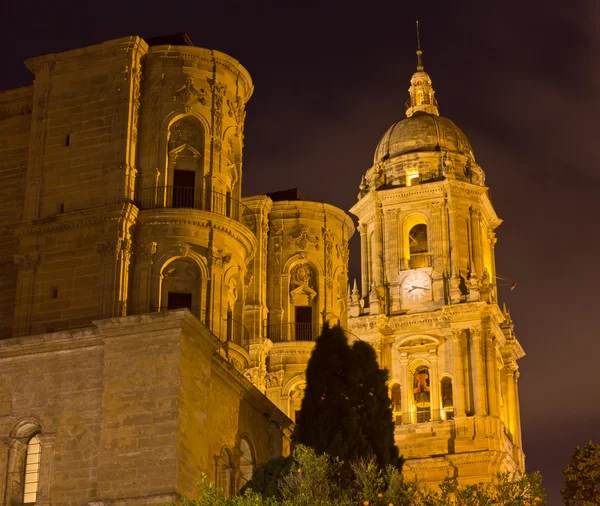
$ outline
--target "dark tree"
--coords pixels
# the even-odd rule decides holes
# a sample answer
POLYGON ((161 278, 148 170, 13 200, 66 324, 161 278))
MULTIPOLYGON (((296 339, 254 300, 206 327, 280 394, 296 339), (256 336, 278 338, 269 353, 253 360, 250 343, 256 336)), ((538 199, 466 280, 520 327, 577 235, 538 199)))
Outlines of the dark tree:
POLYGON ((359 424, 368 443, 367 453, 375 457, 380 468, 384 468, 389 465, 398 466, 402 464, 397 447, 394 440, 394 425, 391 404, 386 383, 388 378, 388 371, 379 368, 374 350, 367 342, 357 341, 351 349, 352 363, 352 385, 353 389, 350 397, 354 408, 359 417, 359 424))
POLYGON ((278 483, 281 478, 288 475, 292 470, 294 463, 294 459, 292 455, 285 457, 280 457, 274 458, 256 468, 253 473, 252 478, 240 490, 239 495, 244 495, 245 491, 249 489, 261 494, 265 498, 270 497, 281 500, 281 492, 278 483))
POLYGON ((349 462, 362 458, 375 457, 380 467, 401 465, 397 448, 394 443, 394 427, 391 407, 386 385, 387 371, 379 369, 374 351, 369 344, 357 341, 351 349, 341 326, 326 327, 317 342, 306 370, 307 383, 300 413, 300 420, 294 432, 294 441, 312 448, 319 454, 325 453, 349 462))
POLYGON ((583 506, 600 505, 600 445, 595 445, 590 441, 582 448, 576 447, 572 456, 570 464, 563 469, 563 473, 565 476, 565 487, 561 491, 564 503, 568 506, 582 505, 583 506))
POLYGON ((333 457, 338 457, 347 462, 367 451, 368 443, 361 430, 358 414, 353 408, 350 398, 352 387, 352 361, 351 352, 343 329, 338 326, 333 327, 325 326, 323 332, 317 341, 306 369, 306 387, 300 413, 300 420, 295 429, 293 437, 294 442, 313 448, 319 454, 326 453, 333 457))

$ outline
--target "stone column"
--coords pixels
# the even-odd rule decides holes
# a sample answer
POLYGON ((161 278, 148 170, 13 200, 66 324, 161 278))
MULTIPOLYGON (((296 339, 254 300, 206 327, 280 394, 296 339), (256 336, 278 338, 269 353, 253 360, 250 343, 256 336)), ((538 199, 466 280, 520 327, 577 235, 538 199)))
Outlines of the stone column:
POLYGON ((453 395, 454 401, 455 416, 460 417, 466 415, 465 406, 465 378, 464 374, 463 345, 463 329, 453 329, 452 334, 454 354, 454 378, 455 378, 453 395))
POLYGON ((362 297, 368 297, 371 283, 369 269, 369 254, 370 256, 368 237, 367 228, 364 223, 360 223, 358 227, 361 243, 361 268, 362 284, 361 289, 362 293, 362 297))
POLYGON ((2 472, 0 472, 0 506, 7 506, 7 503, 5 501, 8 475, 9 463, 9 440, 6 438, 2 438, 0 441, 0 469, 5 470, 2 472))
POLYGON ((496 234, 490 230, 489 234, 490 248, 491 264, 493 271, 490 275, 493 285, 492 295, 493 297, 493 301, 497 301, 497 281, 496 274, 495 251, 495 245, 497 241, 496 234))
POLYGON ((151 311, 151 294, 153 289, 152 284, 152 273, 153 257, 157 250, 157 242, 151 242, 149 244, 138 246, 135 259, 134 282, 135 289, 132 295, 134 300, 134 307, 133 309, 136 314, 143 314, 151 311))
POLYGON ((480 277, 483 273, 483 259, 481 237, 480 211, 470 206, 471 222, 471 235, 473 264, 472 265, 472 274, 475 273, 480 277))
POLYGON ((520 376, 520 371, 516 370, 514 376, 515 403, 514 405, 516 413, 515 418, 515 435, 513 443, 520 448, 522 448, 522 436, 521 427, 520 408, 519 395, 518 384, 518 380, 520 376))
POLYGON ((373 250, 372 252, 373 278, 373 283, 375 287, 379 287, 384 284, 383 261, 383 247, 382 224, 382 215, 381 210, 378 206, 376 213, 374 224, 374 232, 373 236, 374 238, 372 246, 373 250))
POLYGON ((483 351, 482 342, 482 331, 481 327, 470 328, 470 335, 472 344, 471 353, 471 357, 473 385, 474 411, 476 415, 487 415, 486 404, 487 395, 486 390, 486 383, 484 371, 483 351))
POLYGON ((387 210, 384 216, 384 235, 390 242, 385 246, 389 255, 385 264, 385 278, 390 281, 397 281, 398 277, 399 254, 398 241, 398 222, 396 212, 387 210))
POLYGON ((489 415, 498 417, 500 415, 499 400, 497 389, 497 380, 496 373, 497 369, 496 364, 496 357, 495 340, 488 329, 485 334, 485 357, 487 382, 488 404, 489 415))
POLYGON ((401 379, 401 398, 402 420, 402 424, 412 423, 410 416, 410 408, 411 404, 409 399, 412 394, 412 384, 410 381, 410 377, 408 369, 408 357, 406 353, 400 353, 400 367, 399 376, 401 379))
POLYGON ((455 304, 460 302, 461 294, 459 287, 460 281, 458 244, 456 226, 456 213, 450 204, 448 211, 450 258, 450 295, 451 303, 455 304))
POLYGON ((50 506, 50 493, 52 472, 52 460, 56 436, 51 433, 46 433, 44 434, 39 434, 38 438, 40 442, 41 450, 39 480, 38 491, 36 505, 43 506, 50 506))
POLYGON ((429 253, 432 258, 433 273, 433 299, 437 301, 444 299, 444 280, 443 278, 445 257, 444 256, 444 233, 442 221, 442 216, 443 203, 436 203, 432 205, 431 230, 429 242, 431 249, 429 253))
POLYGON ((14 262, 18 269, 15 311, 13 327, 13 336, 29 335, 30 331, 30 320, 32 308, 35 278, 35 269, 39 259, 39 252, 14 255, 14 262))
POLYGON ((439 379, 439 372, 437 350, 433 349, 429 349, 429 357, 431 365, 430 376, 430 382, 431 405, 432 413, 431 412, 432 420, 437 421, 441 420, 440 384, 439 379))
POLYGON ((515 374, 516 370, 516 366, 514 364, 510 364, 505 368, 507 385, 508 423, 508 428, 514 443, 516 442, 515 432, 516 424, 516 419, 517 413, 515 408, 516 402, 515 374))

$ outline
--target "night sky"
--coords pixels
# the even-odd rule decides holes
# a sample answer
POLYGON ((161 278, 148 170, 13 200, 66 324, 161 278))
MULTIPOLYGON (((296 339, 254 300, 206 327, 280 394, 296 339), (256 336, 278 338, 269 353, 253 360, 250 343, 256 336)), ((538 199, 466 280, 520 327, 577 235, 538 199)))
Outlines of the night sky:
MULTIPOLYGON (((498 275, 518 283, 514 291, 502 288, 499 296, 508 305, 527 356, 521 361, 520 393, 524 446, 528 471, 542 470, 551 506, 561 504, 562 470, 576 445, 600 441, 598 290, 600 286, 599 238, 600 142, 600 5, 597 0, 504 0, 500 2, 326 2, 293 1, 267 2, 203 1, 189 2, 65 2, 3 2, 0 40, 4 55, 0 79, 0 90, 31 84, 32 77, 21 62, 26 58, 73 49, 131 34, 147 37, 185 31, 196 45, 221 50, 237 58, 252 74, 256 90, 248 105, 244 158, 244 196, 299 186, 308 199, 328 202, 347 210, 355 203, 361 176, 370 166, 377 142, 390 125, 403 117, 409 79, 415 68, 414 18, 419 14, 425 69, 433 79, 441 114, 453 120, 466 133, 487 176, 496 210, 504 222, 499 228, 496 254, 498 275)), ((358 233, 352 242, 351 276, 358 276, 358 233)))

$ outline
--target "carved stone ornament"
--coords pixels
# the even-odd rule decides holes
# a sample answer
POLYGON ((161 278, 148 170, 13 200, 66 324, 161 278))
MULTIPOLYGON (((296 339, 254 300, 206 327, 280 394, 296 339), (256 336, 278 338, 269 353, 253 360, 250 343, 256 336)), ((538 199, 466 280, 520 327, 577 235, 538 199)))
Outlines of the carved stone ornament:
POLYGON ((185 84, 175 91, 173 98, 173 102, 182 103, 186 113, 189 113, 194 105, 198 102, 206 106, 208 94, 207 91, 202 88, 198 90, 195 86, 192 78, 188 76, 186 79, 185 84))
POLYGON ((120 241, 105 241, 103 242, 96 242, 95 247, 100 260, 104 262, 110 259, 116 259, 118 256, 120 248, 120 241))
POLYGON ((279 370, 279 371, 267 373, 265 377, 265 386, 268 388, 279 387, 282 385, 284 374, 284 370, 279 370))
POLYGON ((231 261, 232 255, 229 253, 224 252, 224 250, 220 249, 213 248, 212 253, 212 260, 213 264, 217 267, 222 268, 226 265, 231 261))
POLYGON ((200 127, 197 121, 190 117, 186 117, 179 120, 171 127, 168 146, 170 152, 179 147, 186 145, 191 147, 201 153, 203 149, 202 134, 200 127))
POLYGON ((309 227, 306 225, 300 225, 300 230, 291 236, 290 242, 296 246, 301 249, 306 249, 309 244, 313 244, 316 250, 319 250, 319 240, 318 236, 311 235, 309 227))
POLYGON ((14 255, 14 262, 18 269, 24 271, 28 271, 33 269, 37 264, 39 260, 39 253, 35 252, 36 253, 29 253, 21 255, 19 254, 14 255))
POLYGON ((306 285, 310 286, 313 276, 313 270, 309 264, 304 263, 302 264, 298 264, 293 267, 291 271, 291 280, 292 284, 299 285, 306 285))
POLYGON ((136 257, 140 263, 141 262, 152 264, 153 262, 153 257, 157 250, 157 242, 151 242, 151 243, 144 245, 138 247, 136 254, 136 257))

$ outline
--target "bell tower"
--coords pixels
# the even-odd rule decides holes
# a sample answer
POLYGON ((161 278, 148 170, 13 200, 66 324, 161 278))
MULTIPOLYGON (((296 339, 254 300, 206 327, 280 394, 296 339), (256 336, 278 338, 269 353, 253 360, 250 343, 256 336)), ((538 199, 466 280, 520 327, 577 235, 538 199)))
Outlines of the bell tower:
POLYGON ((478 165, 467 137, 451 120, 440 116, 431 78, 425 70, 420 45, 417 51, 417 69, 411 78, 405 118, 393 124, 383 136, 376 149, 373 164, 363 177, 357 202, 350 211, 358 217, 361 242, 361 290, 355 285, 349 304, 349 329, 376 348, 382 366, 390 371, 389 389, 396 422, 396 441, 406 461, 404 468, 407 478, 425 482, 438 482, 448 475, 464 483, 489 481, 496 472, 524 470, 518 399, 518 360, 525 355, 515 336, 508 311, 499 307, 494 256, 495 230, 501 223, 491 203, 483 169, 478 165))

